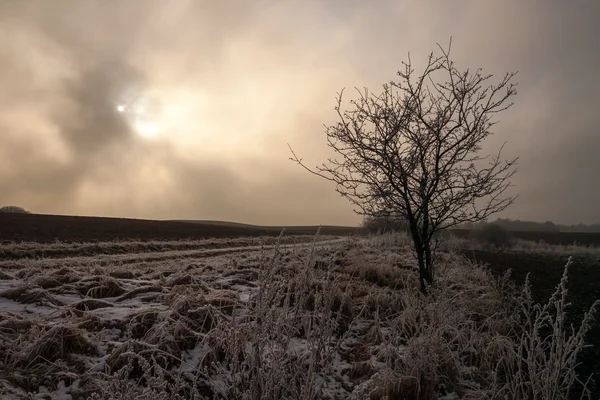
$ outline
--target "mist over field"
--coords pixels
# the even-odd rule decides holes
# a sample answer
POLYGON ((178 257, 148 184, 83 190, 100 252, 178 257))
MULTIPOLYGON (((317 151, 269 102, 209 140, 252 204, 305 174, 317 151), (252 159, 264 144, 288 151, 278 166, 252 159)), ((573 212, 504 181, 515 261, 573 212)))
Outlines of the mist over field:
POLYGON ((600 93, 598 40, 600 4, 593 1, 430 2, 426 3, 335 1, 278 2, 269 0, 232 2, 135 0, 124 2, 57 0, 53 1, 1 1, 0 11, 0 205, 16 204, 38 213, 113 216, 159 219, 216 219, 267 225, 331 224, 355 225, 361 222, 348 203, 334 192, 332 185, 306 173, 289 161, 288 142, 310 166, 321 162, 328 156, 322 125, 335 123, 334 98, 339 89, 368 86, 373 92, 392 79, 409 52, 418 69, 429 52, 453 37, 453 57, 460 68, 477 68, 498 75, 518 70, 519 91, 515 106, 501 116, 494 137, 485 145, 491 152, 507 141, 506 157, 520 156, 519 167, 511 191, 520 195, 514 205, 498 216, 570 224, 600 222, 600 185, 593 184, 600 169, 600 144, 596 107, 600 93))

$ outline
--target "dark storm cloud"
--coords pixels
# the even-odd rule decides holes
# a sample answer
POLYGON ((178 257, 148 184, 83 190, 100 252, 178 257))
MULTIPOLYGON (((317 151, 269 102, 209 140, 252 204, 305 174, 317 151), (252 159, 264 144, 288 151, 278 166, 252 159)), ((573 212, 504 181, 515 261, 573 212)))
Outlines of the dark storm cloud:
POLYGON ((409 51, 417 65, 438 42, 444 44, 453 36, 453 53, 459 67, 480 67, 494 75, 518 69, 519 92, 514 108, 501 115, 496 135, 487 146, 492 151, 507 140, 507 156, 521 156, 520 169, 514 180, 520 199, 502 216, 571 223, 600 221, 600 185, 594 184, 600 168, 597 106, 600 95, 600 54, 598 50, 600 3, 588 1, 427 2, 421 3, 384 1, 370 4, 356 1, 307 2, 158 0, 107 1, 0 1, 0 204, 14 203, 38 212, 161 218, 216 218, 268 224, 358 223, 349 206, 327 183, 305 173, 287 160, 289 141, 308 164, 317 164, 327 156, 322 125, 334 122, 334 96, 342 87, 368 86, 374 91, 393 77, 409 51), (147 140, 116 107, 124 98, 155 89, 157 107, 182 106, 158 140, 147 140))

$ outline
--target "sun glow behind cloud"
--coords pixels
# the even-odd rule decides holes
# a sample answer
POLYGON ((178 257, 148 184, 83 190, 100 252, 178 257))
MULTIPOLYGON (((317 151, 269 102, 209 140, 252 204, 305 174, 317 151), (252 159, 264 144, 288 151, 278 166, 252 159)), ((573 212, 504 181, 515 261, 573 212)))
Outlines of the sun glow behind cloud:
MULTIPOLYGON (((116 106, 116 111, 121 114, 131 128, 136 134, 145 139, 153 139, 166 141, 175 146, 187 147, 194 144, 199 138, 208 139, 207 135, 203 133, 202 126, 206 129, 206 121, 203 122, 203 117, 207 112, 207 101, 200 91, 195 92, 176 88, 157 88, 150 86, 137 92, 135 96, 129 96, 128 102, 119 102, 116 106)), ((218 137, 209 138, 218 142, 218 137)))

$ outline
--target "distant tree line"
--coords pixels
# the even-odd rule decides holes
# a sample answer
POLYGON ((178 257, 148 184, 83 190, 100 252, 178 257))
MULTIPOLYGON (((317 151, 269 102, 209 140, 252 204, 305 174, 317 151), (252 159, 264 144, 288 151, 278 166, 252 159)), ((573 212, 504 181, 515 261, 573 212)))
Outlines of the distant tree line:
MULTIPOLYGON (((600 233, 600 224, 584 225, 586 224, 570 225, 556 224, 550 221, 542 222, 515 220, 499 218, 492 223, 509 231, 524 231, 547 232, 581 232, 600 233)), ((491 223, 486 221, 481 221, 483 222, 462 224, 459 228, 466 229, 479 229, 491 223)))
POLYGON ((29 214, 30 212, 21 207, 12 205, 8 206, 6 206, 0 207, 0 212, 7 213, 24 213, 29 214))
POLYGON ((409 230, 409 224, 407 220, 401 217, 393 216, 366 216, 362 223, 362 228, 366 230, 371 233, 376 233, 399 232, 399 231, 408 232, 409 230))

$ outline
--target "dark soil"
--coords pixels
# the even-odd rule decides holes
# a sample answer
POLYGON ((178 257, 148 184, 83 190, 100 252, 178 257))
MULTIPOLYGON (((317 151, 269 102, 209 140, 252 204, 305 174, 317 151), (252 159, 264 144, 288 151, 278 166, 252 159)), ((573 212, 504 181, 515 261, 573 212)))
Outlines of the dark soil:
MULTIPOLYGON (((541 254, 513 253, 483 250, 465 251, 465 255, 474 260, 487 263, 495 275, 500 275, 510 268, 512 272, 511 276, 517 284, 523 284, 529 272, 533 298, 540 303, 546 303, 560 282, 568 256, 541 254)), ((600 299, 600 258, 587 256, 573 256, 573 262, 569 268, 568 277, 568 287, 567 301, 572 304, 567 310, 567 324, 573 324, 577 330, 584 315, 596 299, 600 299)), ((583 350, 579 359, 581 363, 577 374, 585 380, 592 372, 597 380, 592 387, 593 393, 592 399, 600 399, 600 310, 596 311, 596 319, 592 324, 592 329, 588 332, 586 342, 592 346, 583 350)))
MULTIPOLYGON (((509 237, 514 238, 538 242, 540 241, 554 245, 572 245, 574 244, 586 246, 600 246, 600 233, 586 232, 554 232, 532 231, 508 231, 509 237)), ((448 231, 457 237, 468 238, 472 237, 475 233, 471 230, 465 229, 452 229, 448 231)))

